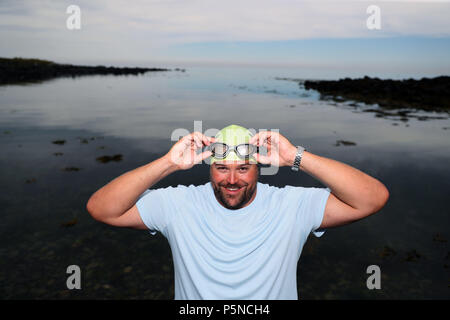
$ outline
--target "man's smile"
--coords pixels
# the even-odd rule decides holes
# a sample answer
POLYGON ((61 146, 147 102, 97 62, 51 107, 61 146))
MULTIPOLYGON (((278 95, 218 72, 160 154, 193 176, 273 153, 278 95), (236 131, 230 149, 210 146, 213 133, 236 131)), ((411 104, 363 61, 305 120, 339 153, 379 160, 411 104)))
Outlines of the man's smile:
POLYGON ((226 193, 230 195, 235 195, 241 192, 244 188, 242 185, 242 187, 236 186, 228 186, 224 187, 222 186, 226 193))

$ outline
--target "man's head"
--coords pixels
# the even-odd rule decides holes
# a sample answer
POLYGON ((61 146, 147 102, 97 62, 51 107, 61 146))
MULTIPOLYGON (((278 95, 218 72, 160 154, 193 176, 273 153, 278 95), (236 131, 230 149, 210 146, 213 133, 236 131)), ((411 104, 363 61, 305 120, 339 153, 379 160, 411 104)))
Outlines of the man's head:
POLYGON ((216 158, 213 154, 211 158, 210 177, 216 198, 223 206, 229 209, 239 209, 248 205, 255 198, 259 170, 256 160, 251 156, 244 158, 240 158, 233 147, 248 143, 252 135, 249 130, 237 125, 231 125, 220 130, 215 137, 217 143, 223 143, 227 145, 229 150, 225 157, 216 158))

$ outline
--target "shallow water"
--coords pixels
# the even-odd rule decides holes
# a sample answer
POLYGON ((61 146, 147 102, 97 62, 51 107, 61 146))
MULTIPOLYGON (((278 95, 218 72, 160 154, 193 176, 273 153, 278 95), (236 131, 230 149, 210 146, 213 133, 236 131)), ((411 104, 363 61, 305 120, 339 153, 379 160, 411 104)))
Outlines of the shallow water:
MULTIPOLYGON (((366 111, 377 107, 341 102, 320 100, 318 92, 306 91, 292 78, 302 79, 302 69, 202 68, 197 67, 182 72, 150 73, 140 76, 101 76, 57 79, 39 84, 0 87, 0 242, 0 297, 4 299, 21 298, 29 299, 128 298, 173 299, 173 269, 170 249, 164 237, 143 231, 114 228, 94 221, 85 210, 85 204, 92 193, 120 174, 156 159, 166 153, 177 137, 171 139, 172 132, 215 129, 234 123, 255 129, 277 129, 295 144, 303 144, 313 153, 347 163, 381 180, 390 190, 390 201, 379 213, 350 225, 329 230, 319 240, 311 236, 303 250, 298 269, 298 285, 300 299, 445 299, 450 298, 449 212, 447 201, 450 188, 450 121, 447 114, 418 112, 407 117, 400 115, 382 115, 366 111), (66 268, 72 264, 80 266, 82 273, 81 290, 68 290, 66 268), (381 270, 381 290, 369 290, 366 285, 368 265, 378 265, 381 270), (101 156, 115 156, 117 161, 96 161, 101 156), (341 144, 342 139, 354 144, 341 144)), ((209 180, 208 165, 201 164, 188 171, 178 172, 158 183, 155 187, 182 184, 202 184, 209 180)), ((319 182, 303 173, 295 174, 283 167, 275 176, 261 176, 261 181, 275 185, 322 186, 319 182)))

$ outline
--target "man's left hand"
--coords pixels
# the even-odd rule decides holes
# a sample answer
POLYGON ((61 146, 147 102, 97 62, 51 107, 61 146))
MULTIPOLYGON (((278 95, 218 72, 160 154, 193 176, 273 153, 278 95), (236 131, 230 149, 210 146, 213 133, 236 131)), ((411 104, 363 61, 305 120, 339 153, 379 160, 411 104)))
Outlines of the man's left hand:
POLYGON ((264 146, 267 150, 267 154, 263 155, 259 153, 254 154, 255 159, 260 163, 264 164, 268 164, 279 167, 286 166, 292 166, 297 152, 297 148, 289 142, 289 140, 282 135, 277 132, 267 131, 263 131, 256 134, 250 139, 249 143, 256 145, 259 147, 264 146))

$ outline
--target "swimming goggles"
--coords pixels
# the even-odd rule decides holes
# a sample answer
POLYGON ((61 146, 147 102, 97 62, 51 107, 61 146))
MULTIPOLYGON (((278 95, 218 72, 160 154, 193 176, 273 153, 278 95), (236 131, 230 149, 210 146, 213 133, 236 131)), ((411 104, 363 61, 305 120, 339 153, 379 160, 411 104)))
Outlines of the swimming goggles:
POLYGON ((254 153, 258 150, 257 146, 250 144, 241 144, 234 146, 230 146, 221 142, 217 142, 210 145, 208 149, 212 152, 212 156, 217 159, 225 159, 231 151, 234 151, 237 156, 243 159, 248 159, 254 153))

